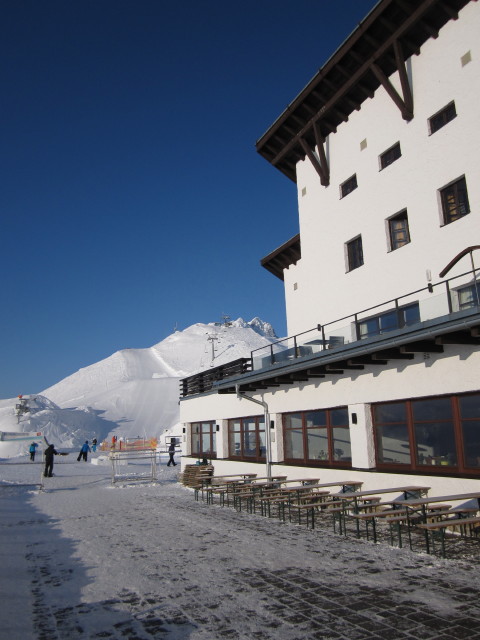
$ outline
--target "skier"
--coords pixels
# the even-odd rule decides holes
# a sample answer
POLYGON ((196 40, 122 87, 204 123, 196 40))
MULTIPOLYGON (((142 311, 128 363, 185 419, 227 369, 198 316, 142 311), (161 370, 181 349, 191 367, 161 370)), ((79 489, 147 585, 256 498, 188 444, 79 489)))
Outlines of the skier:
POLYGON ((92 452, 96 452, 97 440, 95 437, 92 441, 92 452))
POLYGON ((56 455, 59 453, 55 449, 53 444, 50 444, 47 448, 44 453, 45 459, 45 464, 44 477, 52 477, 53 473, 54 455, 56 455))
POLYGON ((87 456, 88 454, 91 450, 88 444, 88 440, 86 440, 84 444, 82 446, 78 456, 77 461, 79 461, 83 458, 84 461, 87 461, 87 456))
POLYGON ((175 446, 175 442, 176 442, 175 438, 172 438, 168 449, 169 457, 169 461, 166 466, 171 466, 169 465, 173 464, 173 466, 177 466, 174 460, 175 446))
POLYGON ((35 442, 32 442, 29 448, 30 458, 31 461, 34 461, 35 457, 36 449, 39 445, 35 442))

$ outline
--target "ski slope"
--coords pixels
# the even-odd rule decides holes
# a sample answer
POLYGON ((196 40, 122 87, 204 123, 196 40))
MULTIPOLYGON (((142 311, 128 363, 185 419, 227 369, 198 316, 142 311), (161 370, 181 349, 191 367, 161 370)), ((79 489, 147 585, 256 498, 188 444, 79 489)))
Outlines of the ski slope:
MULTIPOLYGON (((131 438, 144 436, 162 438, 166 433, 178 435, 180 431, 179 418, 179 383, 182 378, 241 357, 249 357, 252 350, 269 344, 277 339, 271 325, 256 318, 249 322, 240 319, 224 325, 198 323, 182 331, 175 332, 150 348, 120 350, 101 361, 79 370, 36 396, 36 408, 21 418, 18 423, 14 410, 16 399, 0 400, 0 431, 42 431, 49 441, 60 447, 76 447, 86 440, 95 437, 100 441, 113 436, 131 438)), ((27 443, 0 443, 0 458, 25 453, 27 443)))

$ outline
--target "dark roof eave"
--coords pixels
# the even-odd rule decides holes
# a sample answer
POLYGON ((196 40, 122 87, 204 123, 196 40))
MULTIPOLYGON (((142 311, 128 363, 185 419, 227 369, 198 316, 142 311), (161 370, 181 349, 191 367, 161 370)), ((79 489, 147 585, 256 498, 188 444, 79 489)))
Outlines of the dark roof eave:
POLYGON ((301 251, 300 234, 297 234, 289 240, 265 257, 260 261, 261 265, 270 272, 281 280, 284 281, 284 269, 297 262, 301 257, 301 251))

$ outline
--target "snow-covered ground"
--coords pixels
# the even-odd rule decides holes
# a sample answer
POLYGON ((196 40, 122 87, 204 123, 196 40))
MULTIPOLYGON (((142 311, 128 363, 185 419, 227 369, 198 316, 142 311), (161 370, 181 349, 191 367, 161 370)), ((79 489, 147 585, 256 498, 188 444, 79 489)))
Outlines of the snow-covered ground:
POLYGON ((329 521, 312 531, 301 526, 194 500, 193 492, 176 482, 179 468, 159 467, 158 484, 128 484, 111 487, 109 466, 77 462, 74 455, 56 459, 53 478, 45 480, 45 491, 39 492, 18 483, 39 482, 41 465, 21 458, 0 461, 0 488, 1 528, 0 597, 1 609, 0 640, 67 640, 105 638, 124 640, 225 640, 361 640, 478 638, 480 617, 478 561, 447 560, 355 539, 352 530, 347 538, 334 534, 329 521))
MULTIPOLYGON (((0 400, 0 432, 43 432, 49 442, 62 447, 71 447, 96 437, 99 442, 116 434, 117 438, 156 437, 165 445, 165 435, 179 435, 179 380, 189 375, 243 357, 249 357, 252 350, 267 345, 276 340, 274 331, 270 324, 257 318, 247 322, 240 318, 227 324, 195 324, 182 331, 175 332, 159 343, 147 349, 127 349, 117 352, 105 359, 82 369, 35 396, 31 412, 23 415, 19 422, 15 413, 16 399, 0 400)), ((0 457, 15 456, 26 452, 29 442, 14 443, 0 442, 0 457)))

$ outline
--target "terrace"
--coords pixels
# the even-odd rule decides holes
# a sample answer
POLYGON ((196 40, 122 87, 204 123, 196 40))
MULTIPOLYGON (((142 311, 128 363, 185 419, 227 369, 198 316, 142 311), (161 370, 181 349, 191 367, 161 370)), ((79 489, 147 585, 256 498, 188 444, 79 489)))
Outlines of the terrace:
POLYGON ((236 393, 236 384, 240 385, 240 391, 254 391, 330 376, 348 375, 349 371, 362 370, 367 366, 384 366, 391 360, 412 360, 416 353, 442 353, 446 344, 480 346, 480 283, 478 279, 479 268, 464 273, 380 304, 327 323, 253 351, 250 358, 244 358, 181 380, 180 397, 211 391, 222 393, 236 393))

